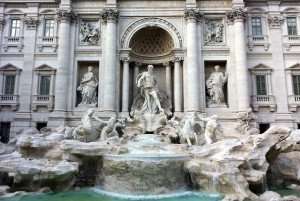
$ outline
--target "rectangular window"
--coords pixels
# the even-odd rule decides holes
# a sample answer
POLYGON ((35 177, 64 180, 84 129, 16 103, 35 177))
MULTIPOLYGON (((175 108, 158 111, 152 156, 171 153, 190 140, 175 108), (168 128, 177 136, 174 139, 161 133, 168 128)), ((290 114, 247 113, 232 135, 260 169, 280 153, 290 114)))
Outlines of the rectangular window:
POLYGON ((257 95, 267 95, 266 76, 264 75, 256 75, 256 81, 257 95))
POLYGON ((300 95, 300 75, 293 75, 292 78, 293 83, 293 87, 294 95, 300 95))
POLYGON ((4 80, 5 78, 4 89, 4 95, 14 95, 15 83, 15 75, 5 75, 4 80))
POLYGON ((40 76, 39 85, 39 95, 49 95, 50 89, 51 76, 46 76, 42 75, 44 76, 40 76))
POLYGON ((288 35, 297 35, 297 18, 295 17, 287 17, 287 21, 288 35))
POLYGON ((44 37, 54 37, 55 35, 54 31, 55 32, 54 20, 52 19, 47 19, 45 20, 44 29, 44 37))
POLYGON ((21 20, 19 19, 12 19, 11 22, 10 36, 13 37, 20 37, 21 35, 21 20))
POLYGON ((10 129, 11 125, 10 122, 1 122, 0 125, 0 141, 3 143, 7 143, 9 142, 10 134, 10 129))
POLYGON ((262 30, 262 24, 261 17, 253 17, 251 18, 252 28, 252 35, 255 36, 261 36, 263 35, 262 30))

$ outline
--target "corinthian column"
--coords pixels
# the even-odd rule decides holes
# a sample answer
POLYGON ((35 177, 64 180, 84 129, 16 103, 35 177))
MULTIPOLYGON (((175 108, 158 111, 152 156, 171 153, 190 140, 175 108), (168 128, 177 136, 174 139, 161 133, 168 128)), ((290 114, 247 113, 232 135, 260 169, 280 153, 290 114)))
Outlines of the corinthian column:
POLYGON ((124 57, 123 59, 122 57, 123 63, 123 75, 122 92, 122 112, 128 112, 129 106, 129 59, 128 57, 124 57))
POLYGON ((103 20, 107 23, 106 27, 106 31, 105 38, 106 36, 104 54, 105 55, 103 75, 103 103, 102 107, 103 111, 115 111, 116 99, 116 75, 117 75, 116 71, 117 61, 116 57, 117 49, 117 27, 118 11, 115 9, 109 8, 111 9, 105 9, 102 15, 103 20))
POLYGON ((234 8, 232 12, 228 13, 228 19, 234 22, 234 29, 235 55, 236 77, 237 94, 238 100, 238 110, 240 111, 244 111, 248 109, 250 105, 250 96, 248 82, 248 78, 247 55, 246 44, 245 27, 244 22, 246 18, 246 14, 243 8, 234 8))
POLYGON ((58 112, 65 112, 67 109, 67 99, 68 95, 67 87, 69 83, 68 82, 68 78, 70 66, 70 26, 72 18, 72 13, 70 10, 66 9, 59 9, 57 13, 58 17, 59 24, 58 53, 57 59, 58 63, 58 67, 56 76, 55 93, 55 111, 58 112))
POLYGON ((181 62, 182 58, 180 57, 175 57, 174 62, 174 108, 175 112, 181 112, 182 110, 182 73, 181 62))
POLYGON ((198 51, 197 25, 197 21, 201 16, 199 10, 190 8, 185 10, 185 18, 187 23, 186 26, 186 57, 187 65, 185 69, 184 76, 185 92, 184 103, 184 111, 198 111, 200 103, 200 97, 199 92, 200 88, 199 81, 198 58, 200 55, 198 51))

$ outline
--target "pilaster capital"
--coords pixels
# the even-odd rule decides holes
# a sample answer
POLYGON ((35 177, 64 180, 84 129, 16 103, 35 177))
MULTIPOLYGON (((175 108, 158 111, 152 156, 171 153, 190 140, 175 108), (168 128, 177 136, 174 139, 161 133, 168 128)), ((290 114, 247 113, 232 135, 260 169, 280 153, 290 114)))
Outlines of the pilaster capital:
POLYGON ((279 15, 269 15, 268 17, 268 21, 270 28, 280 28, 284 21, 283 17, 279 15))
POLYGON ((27 29, 31 30, 36 29, 37 26, 39 22, 38 16, 25 16, 24 21, 25 25, 26 23, 27 29))
POLYGON ((240 21, 242 20, 243 22, 246 18, 247 14, 245 9, 241 7, 237 7, 239 8, 233 8, 232 11, 228 12, 227 14, 227 18, 229 22, 240 21))
POLYGON ((71 22, 72 20, 73 18, 74 20, 74 15, 72 11, 71 10, 63 9, 58 9, 57 12, 57 18, 59 22, 71 22))
POLYGON ((199 9, 195 8, 186 8, 184 12, 184 16, 186 20, 191 21, 201 21, 201 20, 203 16, 200 11, 199 9))
POLYGON ((120 60, 124 62, 129 62, 130 61, 130 57, 126 55, 124 55, 120 57, 120 60))
POLYGON ((174 57, 173 61, 176 62, 180 62, 184 60, 184 56, 174 56, 174 57))
POLYGON ((101 14, 102 19, 106 22, 117 22, 119 16, 119 12, 118 9, 114 8, 105 8, 101 14))

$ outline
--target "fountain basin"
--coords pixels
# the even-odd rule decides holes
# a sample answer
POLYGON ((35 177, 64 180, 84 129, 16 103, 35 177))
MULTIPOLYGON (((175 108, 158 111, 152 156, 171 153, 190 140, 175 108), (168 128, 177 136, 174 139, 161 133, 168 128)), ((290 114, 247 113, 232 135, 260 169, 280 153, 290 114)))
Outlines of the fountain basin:
POLYGON ((145 195, 153 195, 169 193, 187 189, 188 183, 186 179, 186 175, 184 169, 184 163, 190 159, 190 155, 181 151, 183 148, 176 145, 170 146, 165 143, 159 135, 142 135, 135 137, 137 138, 126 145, 129 151, 128 153, 122 154, 107 154, 103 156, 102 176, 103 180, 101 185, 104 190, 112 192, 117 192, 122 194, 145 195))

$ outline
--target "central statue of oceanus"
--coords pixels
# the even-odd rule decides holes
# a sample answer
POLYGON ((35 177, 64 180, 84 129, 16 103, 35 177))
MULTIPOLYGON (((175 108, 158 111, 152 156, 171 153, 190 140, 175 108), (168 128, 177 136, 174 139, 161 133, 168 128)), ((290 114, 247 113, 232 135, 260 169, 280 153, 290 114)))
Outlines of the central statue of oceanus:
POLYGON ((133 102, 131 109, 130 115, 131 117, 128 121, 137 122, 143 122, 143 128, 147 131, 153 131, 157 129, 161 125, 161 121, 165 121, 167 116, 172 115, 171 110, 171 104, 168 97, 166 93, 158 90, 157 82, 154 76, 153 71, 153 65, 147 65, 147 71, 141 73, 137 76, 136 81, 136 85, 138 89, 138 92, 133 102))

